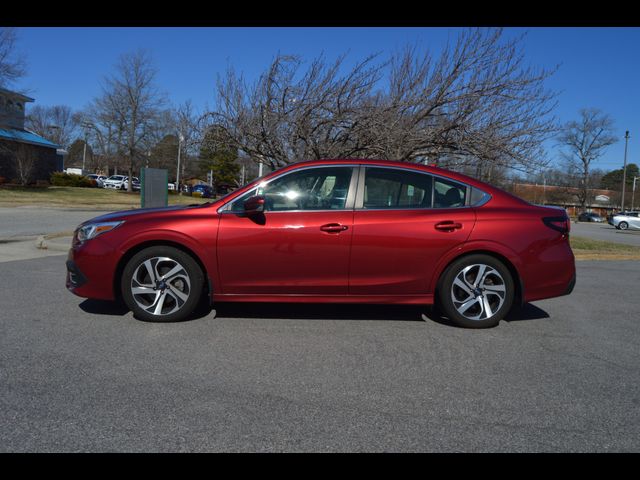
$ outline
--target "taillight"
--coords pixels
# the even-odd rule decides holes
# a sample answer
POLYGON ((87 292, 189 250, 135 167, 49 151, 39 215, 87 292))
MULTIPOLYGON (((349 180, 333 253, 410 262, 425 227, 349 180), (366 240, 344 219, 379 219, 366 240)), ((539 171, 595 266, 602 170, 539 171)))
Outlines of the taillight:
POLYGON ((563 234, 568 234, 570 231, 570 219, 565 216, 556 216, 554 217, 545 217, 542 219, 545 225, 552 229, 562 233, 563 234))

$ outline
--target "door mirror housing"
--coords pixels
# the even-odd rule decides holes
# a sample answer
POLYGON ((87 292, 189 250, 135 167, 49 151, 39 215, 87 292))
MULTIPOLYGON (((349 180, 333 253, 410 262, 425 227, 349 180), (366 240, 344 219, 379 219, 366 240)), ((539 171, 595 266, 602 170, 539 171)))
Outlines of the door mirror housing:
POLYGON ((264 196, 258 195, 250 197, 244 202, 244 210, 245 214, 249 215, 264 212, 265 203, 266 201, 264 196))

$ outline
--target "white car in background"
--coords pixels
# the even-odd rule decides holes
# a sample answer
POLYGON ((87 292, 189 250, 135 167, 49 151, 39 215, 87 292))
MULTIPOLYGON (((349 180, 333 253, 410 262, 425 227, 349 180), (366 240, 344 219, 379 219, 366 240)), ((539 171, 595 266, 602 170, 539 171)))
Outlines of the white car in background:
MULTIPOLYGON (((128 177, 121 175, 113 175, 104 181, 104 188, 108 188, 124 190, 128 189, 128 177)), ((133 177, 132 190, 140 190, 140 183, 138 177, 133 177)))
POLYGON ((617 214, 613 216, 612 223, 615 228, 621 230, 625 230, 629 229, 634 230, 640 230, 640 212, 636 211, 629 212, 625 212, 624 214, 617 214))
POLYGON ((86 176, 91 179, 96 181, 97 185, 97 187, 102 188, 104 187, 104 182, 108 177, 101 175, 94 174, 90 174, 86 176))

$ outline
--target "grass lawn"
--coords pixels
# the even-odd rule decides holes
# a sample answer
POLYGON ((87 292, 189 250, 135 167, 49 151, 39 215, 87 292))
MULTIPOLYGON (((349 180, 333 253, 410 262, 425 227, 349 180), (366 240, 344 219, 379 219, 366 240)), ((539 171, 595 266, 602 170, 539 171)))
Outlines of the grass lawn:
MULTIPOLYGON (((4 207, 19 206, 63 207, 70 208, 94 208, 119 210, 136 208, 140 208, 140 192, 129 193, 115 190, 99 188, 58 187, 52 186, 47 188, 0 188, 0 206, 4 207)), ((206 202, 210 200, 202 198, 183 195, 169 194, 168 199, 169 205, 182 205, 206 202)))
POLYGON ((604 241, 594 240, 570 235, 570 243, 575 256, 577 260, 640 260, 640 248, 634 246, 604 241))
MULTIPOLYGON (((0 207, 27 206, 76 208, 93 208, 109 210, 122 210, 140 208, 140 192, 130 193, 108 189, 94 188, 60 187, 51 186, 47 188, 0 188, 0 207)), ((570 244, 577 260, 640 260, 640 248, 632 246, 603 241, 593 240, 571 235, 570 244)), ((206 202, 210 199, 182 195, 168 194, 169 205, 185 205, 206 202)))

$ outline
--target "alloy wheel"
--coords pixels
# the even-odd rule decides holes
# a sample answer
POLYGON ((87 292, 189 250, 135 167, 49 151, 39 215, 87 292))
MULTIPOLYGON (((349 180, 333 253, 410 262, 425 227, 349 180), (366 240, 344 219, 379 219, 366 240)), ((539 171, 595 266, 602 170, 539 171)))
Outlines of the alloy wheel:
POLYGON ((506 296, 506 286, 504 278, 495 268, 485 264, 473 264, 467 266, 456 275, 451 286, 451 299, 457 312, 465 318, 471 320, 486 320, 492 317, 503 306, 506 296))
POLYGON ((152 257, 139 264, 132 275, 130 289, 133 299, 140 308, 149 314, 156 316, 165 316, 176 312, 182 308, 189 298, 191 291, 191 279, 185 267, 174 259, 167 257, 152 257))

